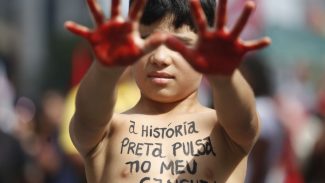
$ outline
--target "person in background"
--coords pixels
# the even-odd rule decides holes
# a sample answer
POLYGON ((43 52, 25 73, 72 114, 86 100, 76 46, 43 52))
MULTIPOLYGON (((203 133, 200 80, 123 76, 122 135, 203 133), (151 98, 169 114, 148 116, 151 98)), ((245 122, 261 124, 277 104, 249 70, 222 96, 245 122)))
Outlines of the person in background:
MULTIPOLYGON (((281 122, 276 108, 276 104, 274 96, 274 82, 272 79, 272 74, 271 69, 267 64, 263 56, 253 54, 246 58, 241 67, 241 71, 253 90, 256 98, 256 105, 258 113, 260 117, 261 125, 260 135, 250 155, 248 163, 248 175, 245 182, 250 183, 278 183, 283 182, 284 176, 274 175, 275 171, 281 171, 280 163, 284 149, 285 130, 281 122)), ((284 175, 284 172, 279 173, 284 175)))
POLYGON ((24 171, 26 164, 26 154, 21 146, 20 142, 14 135, 14 129, 16 125, 15 120, 16 119, 14 109, 14 91, 11 83, 8 78, 7 68, 5 65, 5 61, 0 57, 0 183, 24 183, 25 177, 24 171))
POLYGON ((308 183, 320 183, 325 182, 325 177, 324 173, 325 167, 325 74, 321 80, 321 81, 319 86, 317 107, 317 113, 321 123, 319 127, 320 131, 319 135, 318 135, 315 143, 313 146, 312 151, 309 157, 304 170, 305 180, 308 183))

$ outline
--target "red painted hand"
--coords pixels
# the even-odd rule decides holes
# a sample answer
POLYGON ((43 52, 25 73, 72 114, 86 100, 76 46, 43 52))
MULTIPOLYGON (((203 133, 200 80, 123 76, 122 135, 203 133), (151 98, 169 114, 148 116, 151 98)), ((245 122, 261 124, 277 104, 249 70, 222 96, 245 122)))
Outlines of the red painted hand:
POLYGON ((123 20, 120 11, 120 0, 112 0, 111 20, 104 22, 104 16, 100 7, 96 2, 96 0, 87 0, 88 5, 95 21, 97 26, 93 31, 88 28, 70 21, 65 23, 65 27, 71 32, 88 40, 92 47, 96 57, 99 62, 106 66, 126 66, 132 64, 139 59, 142 55, 160 45, 163 41, 163 36, 158 33, 151 36, 145 40, 141 39, 138 31, 139 21, 147 0, 138 0, 134 2, 129 14, 128 20, 123 20))
POLYGON ((168 47, 181 53, 197 71, 207 74, 231 75, 240 64, 243 57, 247 52, 260 49, 270 44, 271 40, 266 37, 260 40, 252 41, 242 41, 239 36, 247 23, 248 19, 255 7, 255 3, 252 1, 247 1, 245 8, 235 27, 230 32, 226 27, 226 8, 227 0, 220 0, 219 3, 216 24, 216 30, 212 31, 208 31, 207 22, 199 0, 191 0, 191 7, 195 21, 198 27, 199 38, 194 48, 187 47, 178 39, 172 36, 168 38, 166 43, 168 47))

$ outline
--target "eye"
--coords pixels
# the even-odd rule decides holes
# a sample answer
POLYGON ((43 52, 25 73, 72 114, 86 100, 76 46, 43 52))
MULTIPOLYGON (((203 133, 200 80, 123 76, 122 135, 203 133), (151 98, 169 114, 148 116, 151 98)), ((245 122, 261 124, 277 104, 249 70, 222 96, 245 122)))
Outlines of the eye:
POLYGON ((140 37, 143 39, 145 39, 149 37, 151 35, 149 34, 145 35, 141 35, 140 37))

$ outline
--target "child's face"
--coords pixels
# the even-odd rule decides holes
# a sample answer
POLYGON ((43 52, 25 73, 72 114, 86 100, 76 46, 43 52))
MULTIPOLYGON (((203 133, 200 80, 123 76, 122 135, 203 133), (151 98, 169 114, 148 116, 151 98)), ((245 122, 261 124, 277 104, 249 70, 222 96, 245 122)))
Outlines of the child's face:
MULTIPOLYGON (((194 70, 190 65, 179 53, 172 50, 161 44, 161 46, 139 59, 140 60, 133 65, 133 74, 142 94, 153 100, 161 102, 174 102, 182 99, 197 91, 201 81, 202 75, 194 70)), ((149 26, 140 25, 140 32, 141 36, 146 37, 154 32, 159 31, 171 34, 177 37, 189 46, 194 45, 197 39, 197 34, 188 28, 190 27, 185 25, 175 30, 169 19, 166 19, 149 26)))

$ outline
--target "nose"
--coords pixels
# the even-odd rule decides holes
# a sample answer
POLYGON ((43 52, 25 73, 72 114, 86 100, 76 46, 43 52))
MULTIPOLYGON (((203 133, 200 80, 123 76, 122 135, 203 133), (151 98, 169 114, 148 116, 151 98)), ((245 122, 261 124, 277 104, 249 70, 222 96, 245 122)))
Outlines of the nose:
POLYGON ((157 66, 158 67, 166 67, 171 64, 172 60, 172 59, 166 46, 162 45, 153 51, 149 57, 149 62, 152 64, 157 66))

